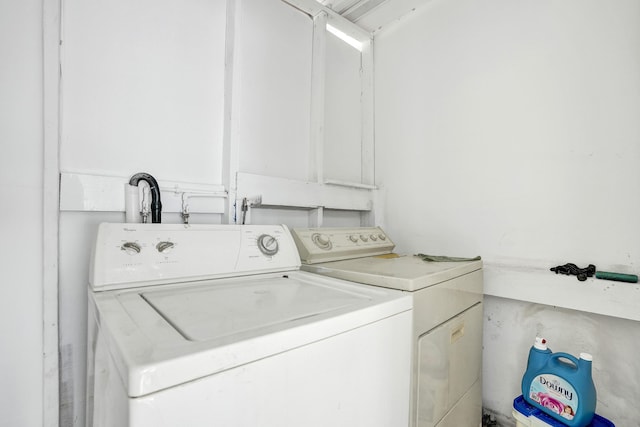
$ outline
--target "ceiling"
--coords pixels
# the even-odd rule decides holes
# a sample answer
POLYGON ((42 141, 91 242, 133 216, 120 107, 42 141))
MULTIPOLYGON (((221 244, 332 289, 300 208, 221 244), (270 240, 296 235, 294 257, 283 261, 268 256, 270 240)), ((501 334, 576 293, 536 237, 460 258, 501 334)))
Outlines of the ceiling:
POLYGON ((397 22, 420 6, 429 2, 431 0, 315 0, 321 4, 368 31, 374 33, 397 22))

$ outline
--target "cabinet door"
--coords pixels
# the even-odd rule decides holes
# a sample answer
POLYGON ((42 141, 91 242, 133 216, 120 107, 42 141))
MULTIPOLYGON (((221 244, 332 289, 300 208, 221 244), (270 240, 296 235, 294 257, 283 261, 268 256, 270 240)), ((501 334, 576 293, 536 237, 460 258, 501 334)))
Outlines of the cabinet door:
POLYGON ((480 303, 425 334, 420 337, 418 343, 418 369, 417 426, 422 427, 431 427, 436 425, 473 385, 481 377, 482 359, 482 304, 480 303))
POLYGON ((227 3, 221 1, 123 0, 96 1, 64 0, 63 4, 62 86, 62 131, 60 153, 61 171, 127 177, 139 171, 151 172, 159 181, 176 181, 209 184, 221 183, 224 104, 226 26, 227 3))
POLYGON ((232 127, 232 143, 237 146, 239 155, 239 171, 256 174, 305 181, 308 174, 310 134, 313 21, 309 16, 280 0, 239 0, 236 5, 236 25, 234 53, 235 57, 234 67, 232 127))
POLYGON ((324 143, 324 179, 357 183, 361 183, 363 179, 362 160, 363 141, 362 90, 362 52, 351 46, 327 31, 326 38, 326 63, 324 143))

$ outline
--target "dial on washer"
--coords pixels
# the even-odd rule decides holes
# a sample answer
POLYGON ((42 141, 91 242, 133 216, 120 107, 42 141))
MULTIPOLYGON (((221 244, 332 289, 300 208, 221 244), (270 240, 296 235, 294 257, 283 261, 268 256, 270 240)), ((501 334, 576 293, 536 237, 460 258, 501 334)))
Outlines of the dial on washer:
POLYGON ((129 255, 134 255, 140 253, 142 249, 141 245, 139 243, 135 242, 128 241, 128 242, 123 243, 120 248, 123 251, 129 255))
POLYGON ((257 242, 258 248, 264 255, 271 256, 275 255, 278 252, 279 248, 278 242, 276 238, 267 234, 263 234, 258 237, 257 242))

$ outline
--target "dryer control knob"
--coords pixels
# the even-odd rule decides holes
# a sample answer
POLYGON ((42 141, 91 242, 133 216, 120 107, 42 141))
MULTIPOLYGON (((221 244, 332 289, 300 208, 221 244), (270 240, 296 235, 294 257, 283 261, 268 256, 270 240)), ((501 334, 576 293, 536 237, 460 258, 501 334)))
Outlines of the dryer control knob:
POLYGON ((368 237, 364 235, 360 235, 360 238, 363 242, 367 242, 368 241, 368 237))
POLYGON ((313 243, 320 248, 325 250, 329 250, 332 248, 332 244, 330 238, 326 235, 318 233, 314 233, 311 238, 312 238, 313 243))
POLYGON ((353 243, 357 243, 358 241, 358 237, 354 235, 350 235, 349 238, 349 240, 353 242, 353 243))

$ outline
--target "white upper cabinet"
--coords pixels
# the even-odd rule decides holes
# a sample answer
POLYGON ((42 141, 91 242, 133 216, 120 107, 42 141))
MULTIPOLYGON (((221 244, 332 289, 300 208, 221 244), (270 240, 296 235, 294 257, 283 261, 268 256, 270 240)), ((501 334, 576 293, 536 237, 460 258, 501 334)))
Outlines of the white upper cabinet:
POLYGON ((362 169, 372 168, 372 160, 363 160, 372 154, 372 144, 372 123, 367 114, 373 111, 370 78, 370 50, 368 33, 336 15, 321 11, 309 2, 294 2, 295 8, 280 0, 239 0, 236 4, 236 24, 234 46, 234 71, 231 145, 238 149, 238 170, 242 172, 304 181, 325 182, 372 183, 372 173, 362 169), (352 38, 355 33, 355 46, 344 40, 352 38))
POLYGON ((141 171, 152 173, 157 179, 205 183, 221 183, 224 104, 226 2, 202 0, 138 0, 133 2, 126 0, 95 1, 65 0, 63 5, 62 86, 62 131, 60 161, 61 171, 126 176, 141 171))
POLYGON ((311 17, 279 0, 239 0, 236 4, 236 26, 235 30, 231 144, 236 146, 238 151, 238 171, 298 180, 307 180, 310 133, 311 86, 313 23, 311 17))
POLYGON ((362 156, 363 140, 362 123, 363 119, 362 88, 362 52, 331 33, 327 32, 326 39, 326 66, 324 128, 323 170, 325 180, 334 180, 355 183, 362 183, 362 156))
MULTIPOLYGON (((238 188, 241 174, 259 184, 262 178, 282 179, 275 184, 278 194, 290 193, 289 183, 314 182, 316 194, 304 205, 357 210, 363 207, 340 201, 358 198, 333 195, 336 186, 371 190, 373 183, 373 106, 371 34, 312 0, 183 0, 93 1, 67 0, 63 3, 62 86, 62 122, 60 161, 62 175, 61 200, 79 202, 63 205, 65 210, 121 210, 123 181, 138 171, 152 173, 165 192, 203 191, 228 194, 228 214, 235 198, 265 194, 264 186, 238 188), (332 186, 327 197, 324 185, 332 186), (204 184, 192 188, 185 184, 204 184)), ((299 200, 277 200, 285 206, 298 206, 299 200)))

